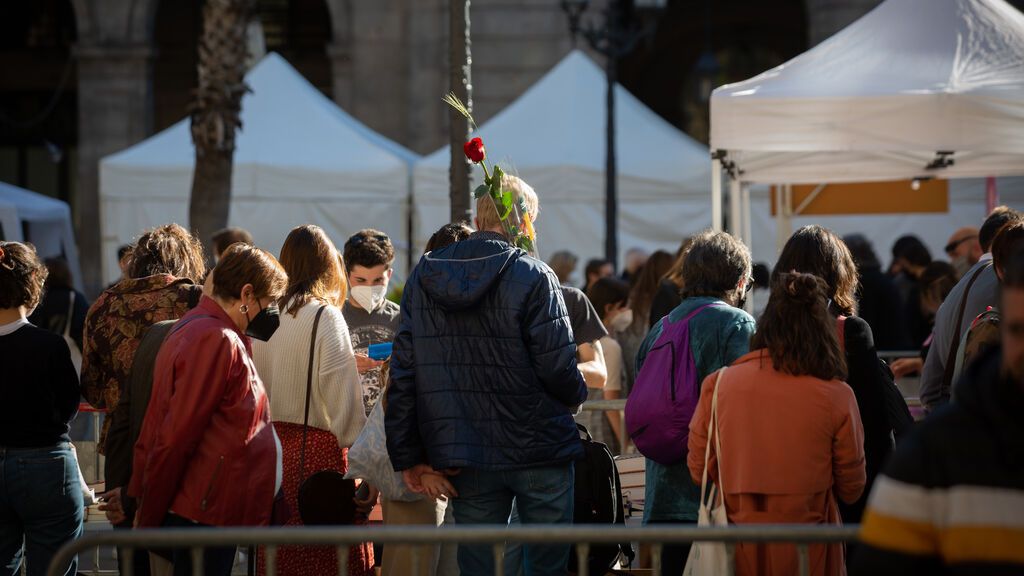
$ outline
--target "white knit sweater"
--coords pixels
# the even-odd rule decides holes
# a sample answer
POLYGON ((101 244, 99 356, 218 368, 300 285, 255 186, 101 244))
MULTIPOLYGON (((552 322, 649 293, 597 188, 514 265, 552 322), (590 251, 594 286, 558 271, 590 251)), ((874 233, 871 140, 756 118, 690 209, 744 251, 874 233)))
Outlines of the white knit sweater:
MULTIPOLYGON (((340 309, 327 305, 320 319, 314 355, 309 426, 333 432, 342 448, 350 447, 364 426, 366 418, 362 403, 362 390, 347 325, 340 309)), ((268 343, 253 340, 253 354, 256 367, 268 393, 272 420, 298 424, 303 423, 310 342, 315 315, 322 304, 314 300, 301 308, 295 317, 281 309, 280 325, 268 343)))

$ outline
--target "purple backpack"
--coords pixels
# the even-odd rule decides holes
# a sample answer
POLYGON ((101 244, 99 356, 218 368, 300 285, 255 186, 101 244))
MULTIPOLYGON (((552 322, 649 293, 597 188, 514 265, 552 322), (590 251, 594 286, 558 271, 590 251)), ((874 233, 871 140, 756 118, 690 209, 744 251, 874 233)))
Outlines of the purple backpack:
POLYGON ((661 320, 663 328, 660 336, 649 350, 628 397, 625 409, 625 423, 627 431, 640 453, 652 460, 664 465, 673 465, 686 457, 689 426, 700 396, 697 368, 690 345, 689 321, 708 307, 723 305, 718 302, 701 306, 679 321, 670 322, 667 316, 661 320))

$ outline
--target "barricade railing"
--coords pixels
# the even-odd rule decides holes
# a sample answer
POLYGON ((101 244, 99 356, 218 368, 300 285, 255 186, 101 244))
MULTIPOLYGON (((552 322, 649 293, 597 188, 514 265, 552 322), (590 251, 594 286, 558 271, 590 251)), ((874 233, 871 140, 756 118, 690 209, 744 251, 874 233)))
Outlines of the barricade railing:
MULTIPOLYGON (((586 561, 591 545, 628 542, 651 545, 652 575, 661 576, 661 554, 664 545, 692 542, 755 543, 789 543, 797 546, 799 576, 809 575, 809 545, 816 544, 855 542, 857 538, 857 526, 789 525, 751 525, 720 527, 699 527, 691 525, 662 525, 637 527, 594 525, 523 525, 519 526, 485 525, 443 527, 354 527, 143 529, 88 534, 63 546, 57 553, 48 569, 48 576, 60 576, 74 555, 101 546, 119 546, 125 551, 123 576, 132 576, 132 555, 148 548, 173 548, 190 550, 194 576, 204 576, 203 549, 245 546, 265 546, 265 575, 276 576, 278 546, 299 545, 337 547, 338 565, 337 575, 348 576, 348 553, 351 545, 369 541, 383 544, 432 545, 437 544, 492 545, 496 576, 504 575, 503 558, 506 542, 521 542, 527 544, 575 544, 580 576, 603 576, 599 574, 591 575, 586 561)), ((412 547, 414 576, 428 576, 418 574, 418 548, 412 547)))

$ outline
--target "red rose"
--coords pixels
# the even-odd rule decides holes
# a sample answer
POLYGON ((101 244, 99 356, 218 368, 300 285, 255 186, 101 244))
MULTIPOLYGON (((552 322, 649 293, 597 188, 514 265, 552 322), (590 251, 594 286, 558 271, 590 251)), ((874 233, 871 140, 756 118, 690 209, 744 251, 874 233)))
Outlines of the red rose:
POLYGON ((474 163, 479 163, 484 160, 486 154, 484 145, 481 138, 477 137, 472 139, 464 144, 464 152, 467 158, 474 163))

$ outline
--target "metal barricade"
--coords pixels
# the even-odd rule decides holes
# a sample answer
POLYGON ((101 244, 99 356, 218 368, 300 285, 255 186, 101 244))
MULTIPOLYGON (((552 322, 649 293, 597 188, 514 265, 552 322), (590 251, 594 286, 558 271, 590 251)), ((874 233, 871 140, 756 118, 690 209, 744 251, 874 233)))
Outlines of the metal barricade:
MULTIPOLYGON (((190 548, 194 576, 204 576, 202 561, 204 548, 243 546, 265 546, 266 576, 276 576, 276 554, 278 546, 297 545, 337 547, 339 575, 348 576, 348 546, 368 541, 385 544, 415 544, 426 545, 450 543, 492 546, 495 562, 495 575, 503 576, 504 569, 502 560, 506 542, 520 542, 528 544, 575 544, 580 576, 590 576, 586 559, 592 544, 640 543, 652 545, 652 575, 661 575, 661 554, 663 545, 689 542, 760 543, 791 543, 797 546, 799 574, 805 576, 809 573, 809 544, 855 542, 858 526, 789 525, 755 525, 720 527, 698 527, 690 525, 666 525, 634 527, 595 525, 523 525, 519 526, 485 525, 441 527, 354 527, 148 529, 89 534, 60 548, 48 569, 48 576, 61 576, 66 565, 77 554, 99 546, 119 546, 127 549, 126 570, 122 576, 131 576, 131 557, 134 549, 155 548, 190 548)), ((413 548, 414 560, 417 549, 413 548)))

